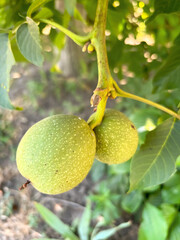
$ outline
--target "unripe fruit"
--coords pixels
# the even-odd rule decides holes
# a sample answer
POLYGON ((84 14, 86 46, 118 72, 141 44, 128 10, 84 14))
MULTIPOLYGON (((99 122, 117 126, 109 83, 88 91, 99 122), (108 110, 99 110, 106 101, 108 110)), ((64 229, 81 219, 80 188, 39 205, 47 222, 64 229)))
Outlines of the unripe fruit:
POLYGON ((30 180, 33 186, 42 193, 51 194, 58 194, 69 190, 81 183, 90 170, 94 159, 96 146, 96 142, 94 133, 86 122, 82 119, 72 115, 54 115, 40 121, 34 125, 26 132, 19 145, 17 151, 17 166, 20 172, 26 179, 30 180))
POLYGON ((136 129, 132 122, 122 113, 116 110, 111 109, 107 109, 103 118, 102 122, 99 126, 95 127, 94 131, 96 136, 96 159, 104 163, 111 164, 117 164, 122 163, 130 159, 134 154, 137 148, 138 144, 138 134, 136 129))

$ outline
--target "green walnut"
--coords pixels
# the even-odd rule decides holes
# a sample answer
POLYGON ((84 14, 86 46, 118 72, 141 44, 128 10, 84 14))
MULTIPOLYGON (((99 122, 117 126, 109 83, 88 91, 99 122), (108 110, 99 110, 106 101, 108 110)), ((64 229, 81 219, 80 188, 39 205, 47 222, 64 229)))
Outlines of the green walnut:
POLYGON ((117 164, 122 163, 128 160, 133 156, 136 151, 138 144, 138 134, 136 129, 133 123, 122 113, 116 110, 110 109, 106 109, 102 122, 99 126, 95 127, 94 131, 96 136, 96 159, 104 163, 111 164, 117 164))
POLYGON ((17 166, 20 172, 25 178, 29 180, 36 189, 43 193, 50 194, 57 194, 65 192, 77 186, 87 175, 91 168, 95 156, 96 146, 96 141, 94 132, 90 128, 88 124, 82 119, 76 116, 70 115, 55 115, 46 118, 33 125, 26 133, 20 142, 17 151, 17 166))

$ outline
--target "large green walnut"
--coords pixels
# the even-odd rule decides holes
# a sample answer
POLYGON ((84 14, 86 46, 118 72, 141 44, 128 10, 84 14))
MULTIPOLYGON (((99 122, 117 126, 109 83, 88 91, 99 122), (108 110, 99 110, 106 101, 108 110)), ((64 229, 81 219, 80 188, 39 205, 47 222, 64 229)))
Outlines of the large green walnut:
POLYGON ((94 159, 96 147, 96 141, 94 132, 90 128, 88 124, 82 119, 76 116, 70 115, 54 115, 40 121, 34 125, 26 132, 19 145, 17 151, 17 166, 20 172, 26 179, 30 180, 33 186, 42 193, 51 194, 58 194, 69 190, 81 183, 90 170, 94 159))
POLYGON ((95 127, 94 131, 96 136, 96 159, 104 163, 111 164, 117 164, 122 163, 128 160, 133 156, 136 151, 138 144, 138 134, 136 129, 132 122, 122 113, 116 110, 111 109, 107 109, 103 118, 102 122, 99 126, 95 127))

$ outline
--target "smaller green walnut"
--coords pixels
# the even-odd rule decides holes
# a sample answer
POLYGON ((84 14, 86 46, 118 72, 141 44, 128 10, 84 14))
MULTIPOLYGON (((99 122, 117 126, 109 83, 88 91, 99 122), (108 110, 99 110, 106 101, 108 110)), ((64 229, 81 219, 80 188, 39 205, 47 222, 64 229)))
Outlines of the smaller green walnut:
POLYGON ((136 151, 138 144, 138 134, 136 129, 133 123, 122 113, 116 110, 110 109, 106 109, 102 122, 99 126, 95 127, 94 131, 96 136, 96 159, 104 163, 111 164, 117 164, 122 163, 128 160, 133 156, 136 151))

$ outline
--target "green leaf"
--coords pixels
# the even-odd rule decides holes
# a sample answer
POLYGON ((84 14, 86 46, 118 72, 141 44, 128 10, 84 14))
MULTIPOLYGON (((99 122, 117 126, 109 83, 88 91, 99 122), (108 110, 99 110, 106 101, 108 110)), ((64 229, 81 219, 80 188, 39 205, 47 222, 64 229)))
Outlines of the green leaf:
MULTIPOLYGON (((113 164, 108 166, 108 170, 111 176, 112 175, 118 175, 118 179, 119 179, 119 175, 125 174, 130 172, 130 161, 128 161, 123 163, 116 165, 118 164, 113 164)), ((106 168, 106 164, 104 164, 105 166, 106 168)))
MULTIPOLYGON (((113 35, 118 35, 118 32, 119 30, 117 26, 122 23, 122 20, 124 16, 121 14, 120 13, 120 12, 114 10, 108 9, 107 18, 107 29, 111 29, 111 31, 115 34, 113 35), (117 24, 114 24, 115 23, 117 24)), ((116 52, 117 54, 117 51, 116 52)))
POLYGON ((171 89, 178 88, 179 86, 180 65, 180 35, 175 39, 174 44, 175 45, 171 48, 169 56, 167 58, 160 68, 159 70, 154 77, 153 81, 154 85, 154 90, 157 90, 157 88, 171 89))
POLYGON ((97 0, 90 0, 92 1, 83 0, 82 2, 83 6, 85 9, 87 13, 88 18, 92 21, 94 21, 96 12, 97 0))
POLYGON ((112 236, 118 231, 125 228, 129 227, 131 224, 131 222, 125 222, 127 223, 122 223, 116 227, 106 230, 101 231, 91 239, 94 240, 103 240, 108 239, 112 236))
POLYGON ((87 22, 86 21, 80 12, 77 8, 75 8, 74 13, 74 18, 81 21, 82 22, 86 25, 87 25, 87 22))
POLYGON ((21 53, 17 45, 17 43, 16 38, 12 38, 11 41, 11 48, 16 62, 27 62, 27 59, 25 58, 24 57, 21 53))
POLYGON ((133 213, 138 209, 142 202, 143 198, 143 196, 141 192, 137 191, 134 191, 124 196, 121 203, 122 208, 126 211, 130 213, 133 213))
POLYGON ((149 187, 143 189, 143 192, 150 193, 156 192, 156 191, 160 189, 160 185, 158 185, 149 187))
POLYGON ((157 207, 159 207, 162 203, 163 202, 161 194, 161 190, 156 191, 158 192, 152 193, 150 194, 148 200, 149 203, 157 207))
POLYGON ((162 191, 162 197, 164 202, 174 204, 180 204, 180 176, 179 174, 175 174, 169 181, 165 183, 163 188, 162 191))
POLYGON ((180 234, 180 213, 179 213, 174 222, 171 229, 168 240, 179 240, 180 234))
POLYGON ((97 182, 98 181, 102 178, 106 171, 106 164, 104 164, 101 162, 95 159, 95 160, 91 169, 90 173, 91 179, 92 177, 93 182, 97 182))
POLYGON ((27 14, 28 17, 31 17, 32 13, 36 11, 38 8, 42 6, 46 3, 52 0, 36 0, 34 1, 33 2, 28 9, 27 14))
POLYGON ((8 95, 9 89, 10 71, 12 67, 15 62, 13 54, 11 50, 10 43, 9 44, 8 34, 2 33, 0 35, 0 106, 9 109, 15 109, 10 102, 9 96, 8 95))
POLYGON ((156 16, 162 13, 171 13, 180 11, 180 1, 178 0, 154 0, 154 10, 155 10, 153 14, 150 17, 147 22, 149 22, 153 20, 156 16))
POLYGON ((40 41, 40 38, 39 29, 36 23, 31 19, 27 17, 27 23, 22 24, 18 29, 16 33, 17 44, 18 44, 19 49, 25 58, 34 64, 41 67, 44 59, 41 51, 42 49, 40 41))
POLYGON ((93 240, 95 236, 101 227, 107 226, 106 225, 106 224, 104 220, 100 221, 98 221, 93 230, 91 234, 90 239, 93 240))
POLYGON ((65 0, 65 7, 66 9, 70 15, 71 16, 75 15, 74 14, 75 9, 76 5, 76 2, 78 1, 74 0, 65 0))
POLYGON ((88 202, 84 212, 81 218, 80 222, 78 226, 78 232, 81 240, 88 240, 89 230, 91 218, 91 206, 90 202, 88 202))
POLYGON ((50 226, 56 231, 64 237, 70 238, 72 240, 79 240, 79 239, 71 230, 69 226, 65 224, 54 214, 49 210, 42 205, 38 203, 35 203, 35 206, 38 211, 41 215, 45 222, 50 226))
POLYGON ((47 19, 53 16, 53 12, 48 8, 44 7, 33 17, 33 19, 37 19, 46 18, 47 19))
MULTIPOLYGON (((128 13, 133 12, 132 3, 131 5, 130 1, 121 1, 121 7, 113 8, 109 7, 108 9, 107 16, 107 29, 109 29, 114 36, 117 36, 119 32, 119 27, 120 29, 123 25, 124 20, 126 17, 128 13)), ((116 54, 117 54, 118 51, 120 53, 119 51, 116 50, 116 54)), ((91 2, 90 3, 91 5, 91 2)))
POLYGON ((180 144, 179 146, 180 138, 180 121, 172 118, 166 120, 163 124, 159 125, 156 129, 152 131, 147 134, 147 138, 145 144, 142 145, 140 149, 137 153, 132 160, 131 164, 130 179, 130 191, 131 191, 137 188, 141 189, 152 186, 157 185, 166 181, 175 171, 175 165, 177 157, 180 155, 180 144))
POLYGON ((169 204, 165 203, 164 202, 161 206, 162 212, 167 223, 168 227, 169 228, 174 220, 177 214, 177 209, 173 206, 169 204))
POLYGON ((147 203, 144 208, 142 216, 143 218, 143 220, 140 226, 138 236, 138 240, 166 240, 168 227, 166 222, 161 211, 159 209, 148 203, 147 203))
POLYGON ((176 165, 179 169, 180 165, 180 156, 179 156, 176 161, 176 165))

